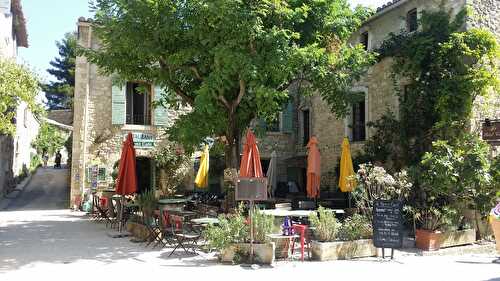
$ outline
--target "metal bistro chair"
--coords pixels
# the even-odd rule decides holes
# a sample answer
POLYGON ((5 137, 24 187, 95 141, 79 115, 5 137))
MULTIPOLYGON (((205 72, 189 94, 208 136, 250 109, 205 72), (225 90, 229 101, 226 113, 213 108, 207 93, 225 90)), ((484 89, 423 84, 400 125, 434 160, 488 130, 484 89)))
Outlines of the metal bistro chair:
POLYGON ((199 248, 197 244, 199 239, 200 239, 201 235, 200 233, 195 231, 193 226, 191 223, 185 222, 183 216, 174 215, 170 215, 170 219, 172 226, 172 234, 176 245, 172 251, 169 255, 169 258, 178 248, 182 248, 186 253, 191 253, 197 255, 196 249, 199 248))
POLYGON ((161 236, 157 244, 161 244, 163 247, 167 247, 169 245, 173 245, 175 242, 173 233, 170 222, 170 215, 169 210, 165 209, 161 209, 160 226, 160 234, 161 236))
POLYGON ((145 220, 145 224, 147 229, 149 233, 147 238, 146 241, 147 242, 146 247, 147 247, 153 243, 153 247, 155 247, 160 243, 161 239, 161 233, 159 221, 159 212, 154 211, 152 215, 150 217, 146 217, 145 220))

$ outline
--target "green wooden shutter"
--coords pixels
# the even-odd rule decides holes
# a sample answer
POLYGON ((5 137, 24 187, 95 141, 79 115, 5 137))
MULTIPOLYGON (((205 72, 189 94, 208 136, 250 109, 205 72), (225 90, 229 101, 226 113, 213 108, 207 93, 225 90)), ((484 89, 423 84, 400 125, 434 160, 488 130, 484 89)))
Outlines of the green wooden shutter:
POLYGON ((115 125, 120 125, 125 124, 126 108, 126 88, 124 85, 123 87, 119 86, 112 86, 112 124, 115 125))
POLYGON ((282 113, 282 128, 283 132, 289 133, 293 133, 293 124, 294 108, 293 103, 290 101, 284 109, 282 113))
POLYGON ((157 103, 161 100, 161 96, 164 92, 164 90, 159 86, 155 86, 154 89, 154 99, 155 103, 154 112, 154 125, 157 126, 167 126, 168 124, 168 109, 159 104, 157 103))

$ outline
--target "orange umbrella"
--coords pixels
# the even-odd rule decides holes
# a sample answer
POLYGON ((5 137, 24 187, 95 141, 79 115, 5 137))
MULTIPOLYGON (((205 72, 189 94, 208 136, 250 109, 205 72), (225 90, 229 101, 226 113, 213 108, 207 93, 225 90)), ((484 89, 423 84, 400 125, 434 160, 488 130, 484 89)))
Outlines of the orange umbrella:
POLYGON ((124 200, 124 195, 134 194, 137 190, 136 163, 136 159, 134 146, 132 134, 128 133, 126 140, 124 141, 119 165, 119 169, 118 176, 116 182, 116 193, 121 195, 120 221, 119 226, 119 232, 122 232, 124 200))
POLYGON ((308 150, 309 150, 308 154, 307 180, 307 196, 310 198, 319 198, 320 179, 321 171, 320 162, 320 154, 319 150, 317 146, 318 142, 317 138, 314 135, 310 140, 307 146, 308 150))
POLYGON ((261 164, 260 155, 256 142, 256 138, 252 131, 248 129, 246 136, 246 141, 243 147, 243 153, 240 165, 240 177, 260 177, 258 178, 264 177, 261 164))
POLYGON ((123 144, 121 156, 119 165, 119 169, 118 176, 116 182, 116 193, 123 195, 127 195, 135 193, 137 190, 136 162, 136 160, 134 145, 132 134, 129 132, 126 139, 123 144))

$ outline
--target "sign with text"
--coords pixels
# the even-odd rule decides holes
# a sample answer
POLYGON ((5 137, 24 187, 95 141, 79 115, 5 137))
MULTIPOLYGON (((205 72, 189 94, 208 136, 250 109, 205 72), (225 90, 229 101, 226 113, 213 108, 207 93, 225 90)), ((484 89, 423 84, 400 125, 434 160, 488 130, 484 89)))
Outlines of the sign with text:
POLYGON ((155 144, 156 140, 154 135, 149 133, 139 133, 135 132, 137 133, 132 133, 133 136, 134 146, 137 149, 151 149, 155 147, 155 144))
POLYGON ((391 249, 401 248, 403 243, 403 224, 402 209, 403 205, 401 201, 397 200, 375 200, 373 210, 373 240, 375 247, 380 248, 393 248, 391 249))
POLYGON ((500 121, 489 121, 491 122, 487 122, 483 123, 482 130, 482 135, 483 140, 488 141, 500 141, 500 121))

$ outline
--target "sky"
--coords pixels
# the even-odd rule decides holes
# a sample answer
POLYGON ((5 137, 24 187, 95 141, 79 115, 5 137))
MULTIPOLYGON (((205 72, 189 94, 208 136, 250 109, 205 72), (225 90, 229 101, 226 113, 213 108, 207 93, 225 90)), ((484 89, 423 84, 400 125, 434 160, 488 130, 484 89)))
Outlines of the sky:
MULTIPOLYGON (((25 17, 27 21, 29 48, 19 48, 19 54, 18 58, 19 62, 26 64, 39 75, 42 81, 54 80, 46 71, 50 66, 49 62, 58 56, 58 50, 55 43, 63 38, 65 33, 76 31, 76 22, 80 16, 91 17, 88 6, 88 0, 22 0, 22 4, 25 17)), ((375 8, 389 1, 387 0, 349 0, 354 6, 359 4, 375 8)))

